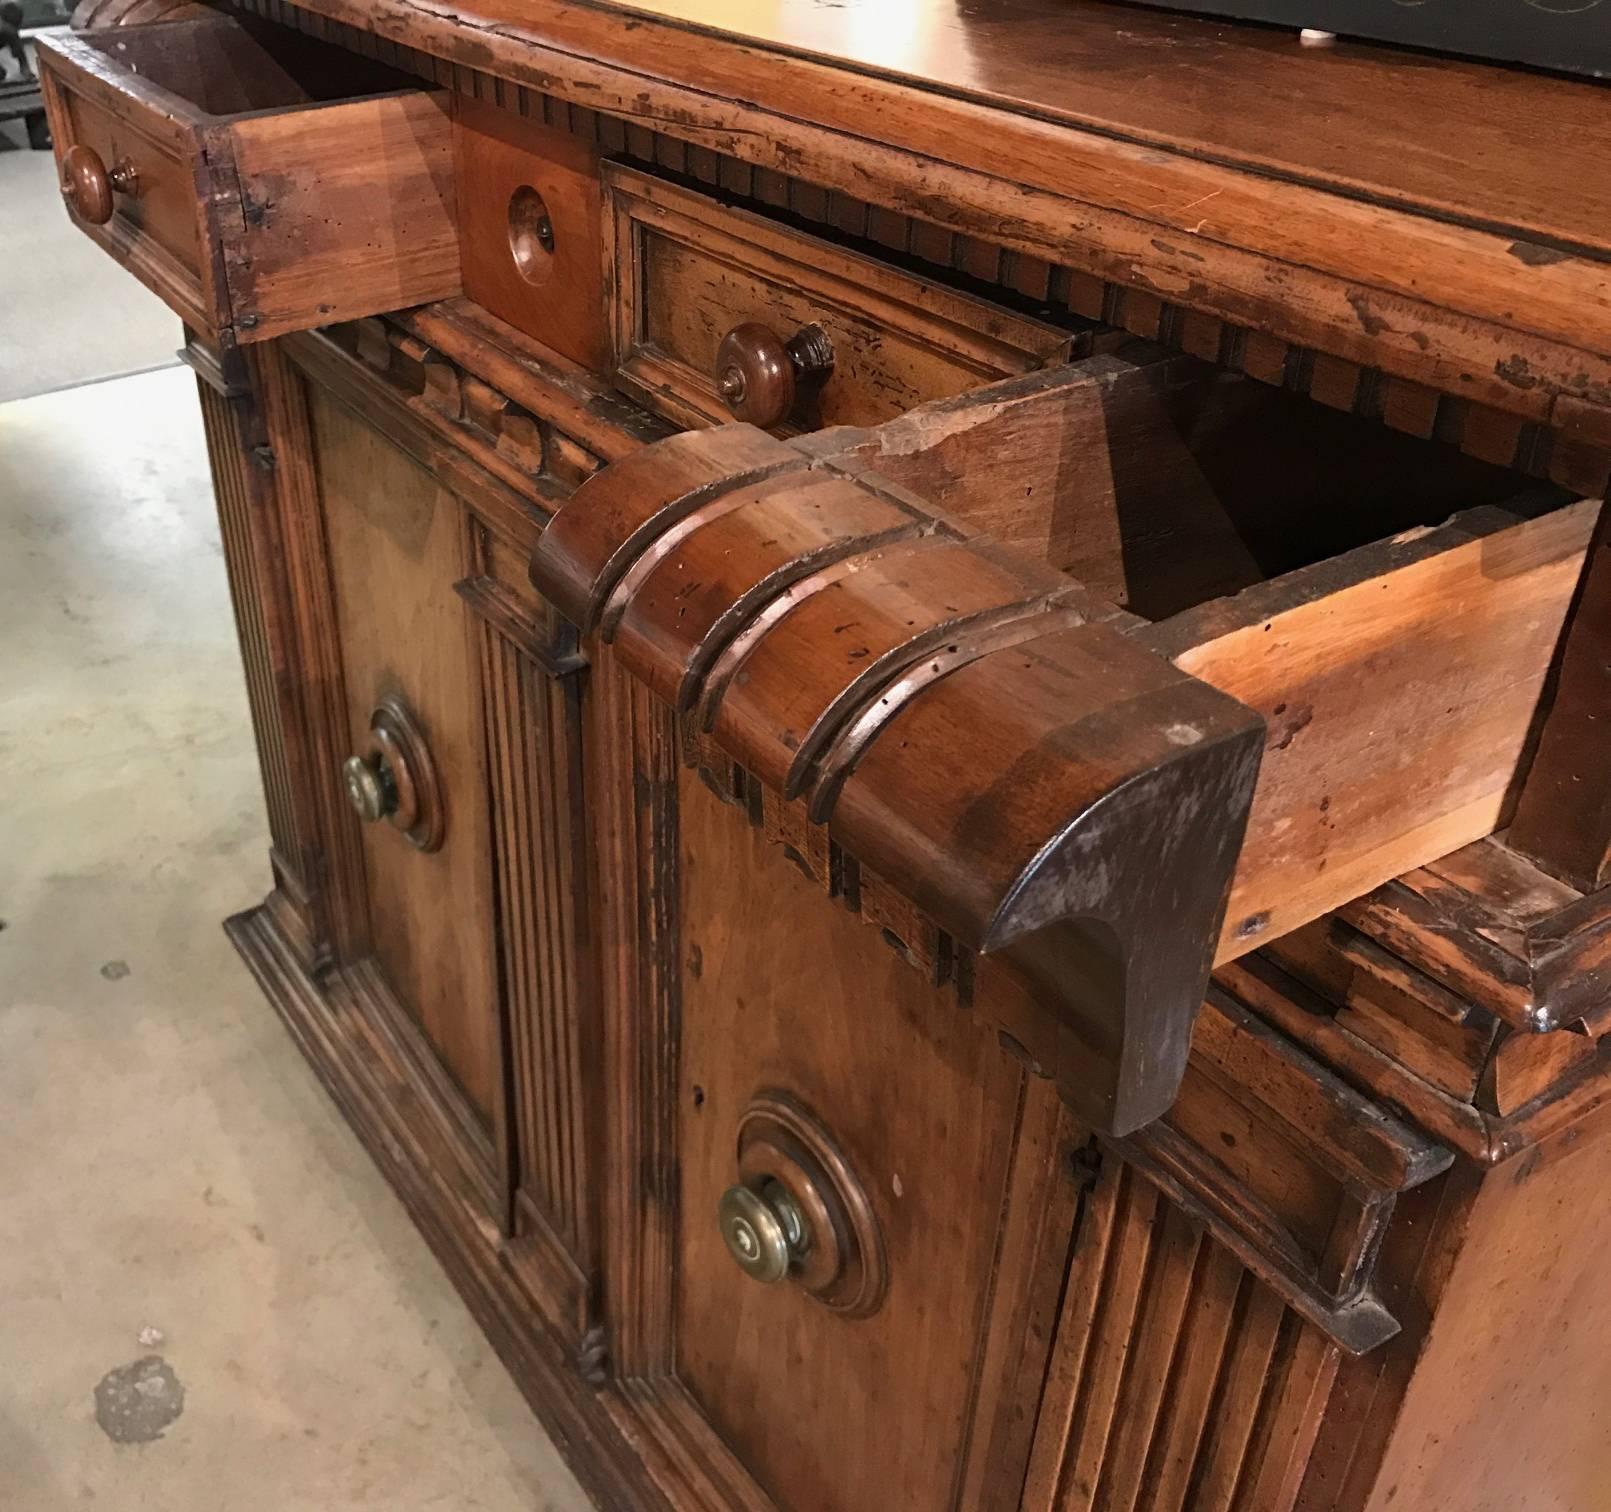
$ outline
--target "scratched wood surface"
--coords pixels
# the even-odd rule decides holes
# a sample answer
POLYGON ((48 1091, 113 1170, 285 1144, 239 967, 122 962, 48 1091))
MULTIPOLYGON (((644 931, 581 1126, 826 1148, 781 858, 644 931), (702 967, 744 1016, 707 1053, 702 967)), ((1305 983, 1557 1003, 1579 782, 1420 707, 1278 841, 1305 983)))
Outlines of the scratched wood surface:
MULTIPOLYGON (((1085 125, 1214 160, 1245 163, 1282 176, 1342 186, 1383 200, 1414 203, 1473 223, 1526 228, 1544 241, 1572 243, 1603 254, 1611 248, 1602 212, 1611 182, 1611 111, 1601 86, 1347 42, 1326 49, 1302 48, 1290 31, 1116 8, 1106 0, 998 0, 986 9, 950 0, 781 0, 763 7, 722 0, 628 0, 617 8, 909 81, 925 88, 991 102, 1012 111, 1085 125), (1304 130, 1283 130, 1288 118, 1302 114, 1304 130)), ((509 19, 542 14, 532 0, 491 0, 509 19)), ((1518 247, 1518 258, 1541 255, 1518 247)))
MULTIPOLYGON (((1580 1196, 1603 1172, 1611 1078, 1600 1050, 1610 909, 1590 891, 1601 868, 1526 862, 1486 833, 1505 818, 1542 697, 1593 715, 1574 670, 1546 678, 1595 505, 1445 518, 1443 503, 1505 502, 1513 476, 1442 458, 1427 437, 1598 492, 1611 383, 1605 267, 1606 96, 1587 87, 1350 47, 1301 53, 1289 38, 1074 0, 743 7, 718 0, 484 0, 475 13, 311 0, 396 61, 508 118, 511 175, 548 152, 580 162, 586 226, 596 154, 679 177, 689 258, 616 288, 603 255, 522 333, 463 301, 260 347, 240 396, 209 399, 244 635, 287 624, 288 663, 248 650, 264 744, 277 836, 320 889, 300 903, 298 867, 276 857, 276 896, 232 933, 600 1499, 620 1512, 867 1512, 888 1507, 1001 1512, 1380 1512, 1405 1505, 1599 1510, 1602 1220, 1580 1196), (659 422, 607 388, 596 298, 661 300, 655 333, 693 374, 744 291, 770 280, 779 312, 807 314, 829 259, 864 261, 858 308, 905 284, 912 317, 872 319, 874 337, 961 344, 942 318, 963 292, 1007 322, 1052 306, 1063 329, 1122 326, 1254 377, 1229 407, 1130 403, 1134 370, 1048 396, 1031 374, 995 408, 910 409, 951 386, 911 384, 879 439, 809 437, 810 464, 881 465, 968 528, 943 541, 843 477, 811 496, 933 570, 903 574, 896 550, 834 581, 867 597, 866 638, 956 616, 1064 594, 1084 615, 1103 699, 1132 674, 1194 675, 1259 709, 1270 735, 1219 969, 1166 1116, 1098 1142, 1056 1094, 1093 1075, 1087 1053, 1052 1065, 1034 1018, 1068 972, 1011 980, 926 874, 985 875, 1010 831, 984 806, 962 816, 987 845, 948 870, 913 854, 924 824, 957 808, 980 727, 1005 750, 1032 704, 1006 660, 958 671, 900 716, 923 766, 886 741, 859 755, 832 831, 763 781, 770 711, 820 693, 829 658, 790 659, 785 615, 772 662, 686 656, 634 582, 614 645, 571 639, 524 569, 548 519, 606 460, 626 483, 659 422), (738 1170, 736 1121, 773 1088, 803 1099, 867 1185, 890 1272, 878 1309, 854 1319, 736 1272, 710 1211, 738 1170), (449 802, 447 844, 425 857, 384 827, 359 832, 332 779, 382 686, 405 692, 428 728, 449 802), (1330 431, 1359 473, 1303 480, 1258 435, 1298 448, 1330 431), (747 718, 753 770, 722 751, 705 676, 747 718), (993 547, 957 577, 982 527, 1028 548, 1019 581, 993 547), (1072 567, 1124 601, 1099 608, 1055 571, 1072 567), (745 238, 723 194, 774 217, 745 238), (646 684, 628 666, 632 641, 663 663, 646 684), (1421 438, 1380 445, 1376 419, 1421 438), (1542 1432, 1494 1432, 1532 1412, 1542 1432)), ((363 134, 282 112, 217 150, 248 183, 238 209, 285 254, 218 260, 218 288, 246 309, 251 279, 329 317, 330 245, 292 237, 275 175, 311 155, 378 225, 389 267, 354 270, 393 300, 444 244, 409 229, 410 182, 451 210, 440 131, 386 126, 443 109, 424 92, 363 101, 363 134)), ((830 570, 786 489, 685 534, 684 632, 799 559, 830 570)), ((150 110, 149 75, 84 95, 115 122, 139 116, 197 184, 196 123, 150 110)), ((447 223, 500 257, 510 178, 470 174, 476 212, 447 223)), ((1138 932, 1147 943, 1212 938, 1173 909, 1138 932)), ((1130 750, 1134 709, 1124 702, 1092 759, 1130 750)), ((1233 394, 1211 371, 1157 355, 1216 402, 1233 394)), ((192 105, 238 107, 222 68, 192 105)), ((1120 902, 1127 915, 1157 893, 1158 862, 1120 902)), ((1573 824, 1542 786, 1548 831, 1573 824)))
POLYGON ((445 94, 407 89, 407 76, 285 31, 213 16, 45 40, 39 52, 55 119, 58 158, 77 143, 96 151, 104 170, 125 161, 136 177, 133 191, 113 196, 114 215, 104 226, 78 223, 185 318, 231 346, 456 294, 462 287, 454 198, 452 138, 445 94))

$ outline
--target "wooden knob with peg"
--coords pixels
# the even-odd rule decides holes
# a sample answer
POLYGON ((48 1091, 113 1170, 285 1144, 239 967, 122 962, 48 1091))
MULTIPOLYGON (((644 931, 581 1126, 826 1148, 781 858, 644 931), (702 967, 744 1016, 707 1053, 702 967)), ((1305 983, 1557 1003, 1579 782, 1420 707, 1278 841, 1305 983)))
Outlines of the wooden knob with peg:
POLYGON ((61 192, 69 207, 79 218, 92 225, 104 225, 111 219, 114 208, 113 193, 133 194, 138 188, 138 176, 131 163, 125 157, 108 170, 97 151, 80 142, 67 149, 61 161, 61 192))
POLYGON ((802 391, 820 386, 833 369, 833 347, 827 334, 819 325, 807 325, 786 341, 760 322, 744 322, 727 333, 718 349, 715 378, 718 393, 734 418, 766 429, 780 425, 790 416, 802 391))

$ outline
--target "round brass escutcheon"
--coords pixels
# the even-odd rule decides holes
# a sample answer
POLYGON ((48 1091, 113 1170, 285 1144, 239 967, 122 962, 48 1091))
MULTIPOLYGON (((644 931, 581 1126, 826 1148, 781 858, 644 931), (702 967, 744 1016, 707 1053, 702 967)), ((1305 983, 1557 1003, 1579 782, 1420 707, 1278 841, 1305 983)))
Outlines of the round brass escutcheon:
POLYGON ((786 342, 760 322, 744 322, 727 332, 718 349, 713 379, 719 396, 734 418, 766 429, 781 425, 793 413, 802 393, 821 386, 833 369, 832 344, 822 327, 808 324, 786 342))
POLYGON ((516 268, 525 281, 535 286, 543 285, 552 274, 554 267, 555 235, 552 219, 542 195, 530 185, 523 185, 514 191, 508 206, 509 246, 516 268))
POLYGON ((740 1119, 737 1141, 739 1183, 723 1195, 718 1210, 725 1244, 745 1273, 771 1283, 786 1279, 821 1304, 848 1317, 866 1316, 879 1309, 887 1288, 887 1260, 881 1232, 867 1193, 835 1141, 815 1115, 787 1093, 766 1091, 754 1098, 740 1119))
POLYGON ((79 142, 67 149, 62 158, 60 185, 62 195, 73 212, 81 219, 92 225, 103 225, 110 221, 114 210, 113 193, 134 194, 138 188, 138 176, 129 159, 121 159, 109 171, 95 149, 79 142))

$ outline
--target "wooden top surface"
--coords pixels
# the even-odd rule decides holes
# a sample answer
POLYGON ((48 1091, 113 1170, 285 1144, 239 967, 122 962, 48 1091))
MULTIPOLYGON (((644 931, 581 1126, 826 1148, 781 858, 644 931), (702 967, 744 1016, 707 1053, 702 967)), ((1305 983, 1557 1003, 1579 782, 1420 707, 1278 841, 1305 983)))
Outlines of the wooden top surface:
MULTIPOLYGON (((713 31, 1048 120, 1058 121, 1496 229, 1513 229, 1535 240, 1611 254, 1611 91, 1599 84, 1361 44, 1303 47, 1291 31, 1175 15, 1097 0, 635 0, 597 9, 640 12, 680 26, 713 31)), ((509 20, 536 19, 544 8, 527 0, 489 0, 509 20)), ((1011 161, 991 161, 989 140, 980 140, 975 166, 1011 177, 1011 161)))
POLYGON ((1280 30, 1175 15, 1099 0, 433 0, 292 0, 297 8, 728 156, 1133 289, 1170 304, 1535 423, 1570 428, 1592 445, 1611 444, 1611 103, 1604 85, 1357 43, 1312 50, 1280 30))

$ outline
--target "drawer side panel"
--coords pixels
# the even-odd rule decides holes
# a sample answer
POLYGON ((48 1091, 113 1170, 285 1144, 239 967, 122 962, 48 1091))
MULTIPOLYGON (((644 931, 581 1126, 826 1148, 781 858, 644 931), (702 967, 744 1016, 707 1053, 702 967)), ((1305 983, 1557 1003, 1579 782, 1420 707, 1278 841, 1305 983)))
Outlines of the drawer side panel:
POLYGON ((455 296, 461 291, 450 121, 445 95, 405 93, 241 120, 229 129, 239 199, 219 207, 226 281, 239 338, 245 342, 455 296))

